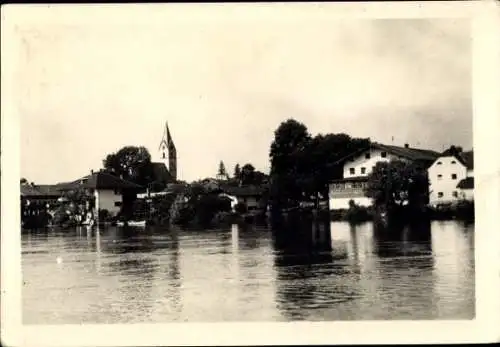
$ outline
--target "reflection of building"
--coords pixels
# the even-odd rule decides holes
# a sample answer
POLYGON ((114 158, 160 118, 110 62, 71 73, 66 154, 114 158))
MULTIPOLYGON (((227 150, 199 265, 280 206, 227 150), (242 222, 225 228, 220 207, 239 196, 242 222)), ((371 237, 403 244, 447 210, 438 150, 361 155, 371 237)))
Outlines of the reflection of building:
POLYGON ((428 172, 430 184, 430 205, 437 205, 443 203, 452 203, 462 199, 473 200, 474 175, 473 172, 473 151, 463 152, 456 155, 451 155, 441 156, 435 160, 433 164, 429 167, 428 172))
POLYGON ((353 200, 357 205, 366 206, 371 205, 371 199, 365 195, 364 190, 367 184, 368 177, 377 163, 382 161, 399 160, 415 162, 420 162, 427 168, 439 155, 437 152, 413 148, 410 148, 407 144, 403 147, 372 143, 369 148, 358 151, 342 159, 338 164, 343 164, 343 178, 331 182, 329 192, 329 202, 331 210, 338 209, 349 209, 349 200, 353 200))

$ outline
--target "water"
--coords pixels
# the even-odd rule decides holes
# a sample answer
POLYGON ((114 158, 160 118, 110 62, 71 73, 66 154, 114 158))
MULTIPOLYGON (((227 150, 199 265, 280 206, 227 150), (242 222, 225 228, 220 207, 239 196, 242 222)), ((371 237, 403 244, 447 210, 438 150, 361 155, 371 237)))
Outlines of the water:
POLYGON ((428 235, 392 237, 379 231, 370 223, 355 227, 336 222, 331 224, 331 233, 326 242, 332 249, 312 252, 310 246, 292 247, 285 241, 278 242, 269 229, 237 226, 220 230, 196 231, 110 228, 88 231, 84 228, 61 231, 22 231, 23 301, 23 320, 25 324, 172 322, 272 321, 306 320, 311 321, 401 319, 472 319, 474 315, 474 227, 454 222, 433 222, 428 235))

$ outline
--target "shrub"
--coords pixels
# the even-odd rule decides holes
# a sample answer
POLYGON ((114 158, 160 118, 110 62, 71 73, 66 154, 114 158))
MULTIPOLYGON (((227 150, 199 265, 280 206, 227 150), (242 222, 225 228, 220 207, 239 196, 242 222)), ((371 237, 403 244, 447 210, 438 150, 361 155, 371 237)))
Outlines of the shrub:
POLYGON ((235 206, 235 212, 240 213, 238 214, 243 214, 247 213, 248 209, 246 205, 247 204, 241 203, 237 203, 235 206))
POLYGON ((368 221, 372 219, 372 216, 369 208, 357 205, 353 200, 349 200, 349 209, 345 212, 344 219, 345 220, 351 223, 359 223, 368 221))
POLYGON ((100 221, 105 222, 103 221, 107 221, 111 219, 111 215, 109 211, 106 209, 99 209, 98 213, 98 217, 100 221))

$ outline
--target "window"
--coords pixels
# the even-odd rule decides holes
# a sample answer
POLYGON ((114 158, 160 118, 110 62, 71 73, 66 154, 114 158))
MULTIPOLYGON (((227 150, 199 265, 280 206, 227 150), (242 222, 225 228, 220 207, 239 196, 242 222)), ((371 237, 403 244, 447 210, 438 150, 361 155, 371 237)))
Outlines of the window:
POLYGON ((455 180, 457 179, 457 175, 456 174, 452 174, 451 177, 454 181, 455 180))
POLYGON ((361 169, 361 174, 365 174, 366 173, 366 169, 367 168, 363 167, 361 169))
POLYGON ((354 175, 355 173, 355 168, 350 168, 349 171, 351 175, 354 175))
POLYGON ((456 164, 456 162, 457 161, 453 160, 452 159, 451 164, 456 164))
POLYGON ((458 196, 458 192, 457 191, 453 191, 452 194, 453 197, 457 198, 458 196))
POLYGON ((386 158, 387 156, 387 152, 381 152, 381 156, 382 158, 386 158))
POLYGON ((438 192, 438 198, 442 198, 443 196, 443 192, 438 192))
POLYGON ((438 180, 441 180, 442 179, 442 175, 440 174, 438 174, 437 178, 438 176, 438 180))
POLYGON ((118 201, 117 200, 114 204, 115 207, 121 207, 122 206, 122 202, 118 201))
POLYGON ((440 161, 436 163, 438 164, 436 165, 442 165, 442 162, 440 161))
POLYGON ((369 152, 365 154, 365 158, 368 159, 370 159, 371 156, 369 152))

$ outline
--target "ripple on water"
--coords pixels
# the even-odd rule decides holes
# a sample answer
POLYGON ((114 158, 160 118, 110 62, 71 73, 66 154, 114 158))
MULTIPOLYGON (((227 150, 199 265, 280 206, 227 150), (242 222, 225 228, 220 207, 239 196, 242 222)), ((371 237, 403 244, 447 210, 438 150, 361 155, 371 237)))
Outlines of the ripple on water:
POLYGON ((430 242, 390 241, 379 240, 371 233, 369 224, 357 230, 341 223, 335 225, 336 239, 332 241, 333 251, 314 252, 284 249, 277 246, 268 230, 239 230, 179 231, 151 230, 138 234, 113 228, 101 230, 99 234, 74 231, 22 235, 23 303, 23 318, 27 324, 164 322, 187 321, 256 321, 386 319, 435 319, 472 318, 474 314, 474 249, 471 240, 473 231, 464 231, 461 226, 433 224, 430 242), (57 265, 56 258, 61 257, 64 261, 57 265))

